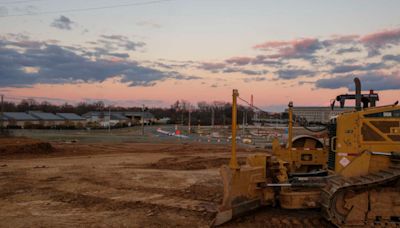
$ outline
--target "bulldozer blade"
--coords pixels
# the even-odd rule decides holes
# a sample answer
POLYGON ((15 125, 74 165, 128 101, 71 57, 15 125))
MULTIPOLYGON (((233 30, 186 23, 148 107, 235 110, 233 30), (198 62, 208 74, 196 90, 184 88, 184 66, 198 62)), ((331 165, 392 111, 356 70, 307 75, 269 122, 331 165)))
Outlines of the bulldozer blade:
POLYGON ((229 221, 234 218, 239 217, 247 212, 262 206, 263 193, 257 186, 257 180, 263 177, 263 169, 258 167, 248 167, 242 166, 239 170, 232 169, 227 166, 222 166, 220 169, 220 173, 222 178, 224 189, 223 201, 221 206, 220 206, 217 214, 211 225, 213 226, 217 226, 229 221))
POLYGON ((250 211, 254 210, 262 206, 261 205, 259 198, 254 200, 250 200, 234 206, 230 209, 223 211, 218 211, 218 212, 215 218, 212 223, 212 226, 217 226, 225 223, 235 218, 237 218, 245 214, 250 211))
POLYGON ((233 217, 232 210, 228 210, 224 211, 219 211, 216 216, 212 222, 211 227, 218 226, 225 223, 229 221, 234 218, 233 217))

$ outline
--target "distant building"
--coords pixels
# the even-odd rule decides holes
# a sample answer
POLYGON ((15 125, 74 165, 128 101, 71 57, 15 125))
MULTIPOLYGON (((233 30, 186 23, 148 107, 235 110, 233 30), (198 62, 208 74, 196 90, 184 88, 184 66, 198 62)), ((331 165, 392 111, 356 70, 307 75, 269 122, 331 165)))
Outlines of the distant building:
POLYGON ((139 125, 142 119, 144 120, 144 124, 149 125, 155 123, 156 119, 152 113, 148 112, 113 112, 109 113, 108 111, 100 112, 88 112, 82 116, 72 113, 56 113, 56 114, 37 111, 31 111, 27 112, 4 112, 3 121, 3 126, 10 128, 80 128, 88 126, 99 127, 117 126, 121 127, 124 126, 139 125))
POLYGON ((153 124, 156 120, 155 116, 151 113, 147 111, 145 112, 121 112, 121 114, 130 119, 133 125, 134 124, 140 124, 143 116, 144 124, 148 125, 153 124))
POLYGON ((82 115, 86 120, 86 122, 99 124, 99 125, 104 127, 108 127, 108 125, 114 126, 118 124, 127 125, 129 126, 134 125, 140 124, 143 116, 144 123, 147 125, 154 123, 156 120, 153 114, 149 112, 124 112, 92 111, 93 112, 89 112, 82 115))
POLYGON ((66 127, 78 127, 78 128, 86 126, 86 119, 83 118, 73 113, 59 113, 55 114, 42 112, 38 111, 31 111, 29 112, 4 112, 3 122, 3 126, 9 128, 43 128, 66 127))
MULTIPOLYGON (((302 106, 298 107, 293 107, 293 113, 295 116, 304 118, 309 122, 320 122, 325 123, 329 122, 331 117, 339 114, 346 111, 353 111, 355 107, 347 107, 343 108, 335 107, 333 111, 330 107, 313 107, 302 106)), ((285 112, 288 112, 288 109, 286 109, 285 112)))
POLYGON ((163 117, 165 118, 160 118, 155 120, 155 123, 160 124, 167 124, 172 120, 168 117, 163 117))
POLYGON ((131 124, 130 119, 126 117, 120 113, 111 113, 111 116, 106 115, 104 121, 103 121, 99 124, 104 127, 112 126, 116 126, 118 125, 122 126, 126 125, 127 126, 131 126, 131 124))
POLYGON ((86 125, 86 119, 74 113, 56 113, 56 115, 62 118, 63 118, 65 127, 66 126, 77 127, 79 128, 82 127, 86 125))
POLYGON ((1 127, 5 128, 6 126, 7 123, 8 125, 8 117, 7 119, 4 115, 3 117, 0 113, 0 127, 1 127))
POLYGON ((253 124, 257 126, 287 126, 288 122, 288 119, 270 118, 256 118, 252 119, 253 124))
POLYGON ((47 113, 39 111, 31 111, 27 113, 39 120, 39 125, 45 127, 56 127, 61 125, 64 124, 65 120, 61 117, 51 113, 47 113))
POLYGON ((11 128, 15 127, 20 128, 24 128, 29 127, 33 125, 38 125, 40 120, 35 117, 24 112, 4 112, 4 119, 5 121, 3 126, 6 127, 11 128))

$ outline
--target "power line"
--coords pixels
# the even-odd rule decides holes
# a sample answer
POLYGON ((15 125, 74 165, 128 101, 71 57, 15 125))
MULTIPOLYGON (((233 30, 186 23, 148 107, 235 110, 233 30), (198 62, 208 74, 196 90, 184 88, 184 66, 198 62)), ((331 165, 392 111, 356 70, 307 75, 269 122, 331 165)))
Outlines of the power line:
POLYGON ((53 11, 47 11, 36 13, 15 14, 13 14, 0 16, 0 18, 3 17, 3 18, 8 17, 30 16, 44 15, 49 14, 67 13, 74 12, 80 12, 97 10, 108 9, 125 7, 132 6, 138 6, 155 4, 164 2, 173 1, 171 0, 156 0, 152 1, 134 3, 124 4, 95 7, 86 8, 74 9, 65 10, 53 11))
POLYGON ((4 5, 9 4, 14 4, 27 3, 31 2, 44 1, 42 0, 23 0, 19 1, 12 1, 4 2, 0 2, 0 4, 4 5))
POLYGON ((242 98, 238 96, 238 99, 246 103, 247 104, 252 108, 268 114, 270 112, 261 109, 261 108, 258 107, 253 105, 249 102, 242 98))

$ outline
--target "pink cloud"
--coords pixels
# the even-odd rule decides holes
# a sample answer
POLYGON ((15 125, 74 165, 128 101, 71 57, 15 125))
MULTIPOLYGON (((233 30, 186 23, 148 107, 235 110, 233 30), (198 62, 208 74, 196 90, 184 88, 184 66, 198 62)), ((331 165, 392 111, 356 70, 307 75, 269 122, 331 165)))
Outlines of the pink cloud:
POLYGON ((254 46, 253 48, 258 49, 278 48, 286 47, 287 46, 295 48, 302 47, 306 47, 311 45, 316 42, 318 42, 318 40, 314 38, 302 38, 300 39, 296 39, 289 41, 270 41, 260 44, 254 46))
POLYGON ((200 63, 202 64, 198 67, 205 70, 208 70, 213 71, 222 69, 226 67, 226 64, 224 63, 217 63, 207 62, 203 62, 205 63, 200 63))
POLYGON ((345 44, 354 42, 358 40, 360 36, 358 35, 333 35, 331 38, 323 41, 323 43, 326 47, 327 46, 339 44, 345 44))
POLYGON ((398 29, 389 29, 382 31, 369 34, 364 36, 360 38, 360 41, 365 44, 379 47, 388 44, 399 44, 400 42, 400 28, 396 28, 398 29))
POLYGON ((400 44, 400 28, 396 28, 394 29, 388 29, 381 31, 368 34, 363 36, 355 35, 334 35, 329 39, 324 40, 320 41, 315 38, 304 38, 296 39, 288 41, 270 41, 255 45, 253 49, 266 50, 277 49, 279 56, 285 57, 289 57, 295 55, 300 52, 312 51, 318 49, 321 44, 325 46, 340 44, 353 43, 355 42, 363 44, 370 47, 382 47, 387 44, 400 44))
POLYGON ((274 59, 278 58, 274 56, 261 55, 257 55, 252 61, 251 63, 255 65, 259 64, 266 65, 276 65, 280 64, 280 62, 274 59))
POLYGON ((290 41, 275 41, 267 42, 260 44, 254 46, 255 49, 267 50, 272 49, 277 49, 277 54, 269 56, 272 58, 286 57, 289 58, 307 58, 317 50, 321 48, 321 44, 319 40, 315 38, 303 38, 299 39, 295 39, 290 41))
POLYGON ((276 65, 280 63, 279 61, 274 60, 274 56, 268 55, 258 55, 254 57, 232 57, 224 61, 228 64, 231 64, 237 66, 244 66, 249 64, 256 65, 276 65))
POLYGON ((269 42, 265 42, 254 46, 253 48, 256 49, 261 49, 278 48, 284 46, 286 46, 290 44, 290 41, 267 41, 269 42))
POLYGON ((290 57, 295 56, 299 54, 313 52, 317 49, 321 48, 320 47, 318 39, 311 38, 307 38, 307 39, 296 40, 291 43, 293 44, 289 47, 284 48, 280 50, 281 55, 285 56, 286 57, 290 57))
POLYGON ((253 59, 254 58, 248 57, 233 57, 231 58, 226 60, 224 60, 228 63, 243 66, 241 65, 246 65, 250 63, 253 59))

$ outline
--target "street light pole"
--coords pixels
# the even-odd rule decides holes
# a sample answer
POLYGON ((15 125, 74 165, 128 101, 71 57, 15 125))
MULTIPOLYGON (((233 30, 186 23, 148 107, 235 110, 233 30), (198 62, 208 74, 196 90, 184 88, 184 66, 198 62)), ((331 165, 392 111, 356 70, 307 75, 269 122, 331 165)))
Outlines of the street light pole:
POLYGON ((142 108, 142 116, 141 121, 142 131, 142 135, 144 135, 144 113, 145 107, 143 103, 142 108))
POLYGON ((245 111, 243 111, 243 113, 242 120, 243 118, 242 127, 242 136, 244 136, 244 132, 245 122, 245 111))
POLYGON ((109 113, 108 126, 108 130, 110 134, 111 131, 111 106, 109 106, 109 113))
POLYGON ((212 129, 214 129, 214 117, 215 119, 214 114, 214 107, 212 107, 212 116, 211 121, 212 129))
POLYGON ((184 108, 182 108, 181 111, 181 124, 183 127, 184 123, 184 108))
POLYGON ((189 107, 189 113, 188 128, 188 132, 190 135, 191 131, 191 110, 189 107))
POLYGON ((4 132, 4 122, 3 124, 4 118, 3 120, 4 116, 4 95, 1 95, 1 115, 0 119, 1 125, 1 134, 5 133, 4 132))

